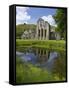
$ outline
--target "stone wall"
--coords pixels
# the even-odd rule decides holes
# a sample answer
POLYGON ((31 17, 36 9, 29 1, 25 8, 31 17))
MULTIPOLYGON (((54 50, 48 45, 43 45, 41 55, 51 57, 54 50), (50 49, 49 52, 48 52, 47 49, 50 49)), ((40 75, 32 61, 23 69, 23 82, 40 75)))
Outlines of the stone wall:
POLYGON ((55 27, 50 25, 49 23, 45 21, 41 18, 39 18, 37 22, 36 34, 35 38, 41 40, 56 40, 54 39, 59 40, 60 40, 60 35, 59 34, 55 32, 55 27))
POLYGON ((22 34, 21 38, 24 39, 32 39, 45 40, 56 40, 54 39, 59 40, 60 40, 60 35, 56 32, 55 31, 55 27, 50 25, 49 23, 45 21, 41 18, 39 18, 37 22, 37 25, 36 30, 27 30, 22 34))
POLYGON ((39 20, 37 22, 36 35, 36 39, 45 40, 43 39, 49 40, 49 37, 50 33, 49 35, 50 31, 50 27, 49 23, 44 21, 43 19, 39 18, 39 20))

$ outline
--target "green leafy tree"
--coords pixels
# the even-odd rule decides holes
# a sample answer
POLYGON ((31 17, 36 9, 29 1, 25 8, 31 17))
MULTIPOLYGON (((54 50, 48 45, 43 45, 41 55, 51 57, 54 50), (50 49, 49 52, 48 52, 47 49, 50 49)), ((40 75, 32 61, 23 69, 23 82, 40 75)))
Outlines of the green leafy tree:
POLYGON ((61 37, 62 38, 66 39, 66 35, 67 23, 67 13, 66 9, 57 9, 56 12, 55 16, 54 14, 54 18, 55 20, 57 25, 56 30, 57 31, 60 33, 61 37))
POLYGON ((16 38, 20 39, 21 37, 21 36, 26 29, 27 31, 30 30, 36 30, 36 25, 32 24, 27 24, 26 23, 22 24, 16 25, 16 38))

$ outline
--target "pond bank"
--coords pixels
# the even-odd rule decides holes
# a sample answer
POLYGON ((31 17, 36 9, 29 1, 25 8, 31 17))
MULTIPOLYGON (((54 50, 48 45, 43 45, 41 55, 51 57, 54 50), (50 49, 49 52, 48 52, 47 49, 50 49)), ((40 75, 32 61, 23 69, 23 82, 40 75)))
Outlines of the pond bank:
POLYGON ((27 46, 31 47, 40 48, 49 49, 60 50, 64 50, 65 52, 66 48, 66 42, 63 40, 29 40, 17 39, 16 42, 16 48, 29 47, 27 46))

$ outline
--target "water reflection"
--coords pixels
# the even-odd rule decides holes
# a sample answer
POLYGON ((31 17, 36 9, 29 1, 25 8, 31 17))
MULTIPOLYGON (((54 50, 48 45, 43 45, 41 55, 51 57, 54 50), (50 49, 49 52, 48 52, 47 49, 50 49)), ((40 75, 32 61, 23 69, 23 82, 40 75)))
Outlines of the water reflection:
POLYGON ((16 55, 20 57, 23 61, 32 63, 33 64, 39 67, 50 69, 52 69, 54 62, 59 56, 59 53, 55 51, 45 50, 46 49, 41 49, 35 48, 37 49, 33 48, 28 48, 26 49, 22 52, 18 52, 17 50, 16 55))
POLYGON ((22 52, 18 51, 16 51, 16 56, 20 57, 23 62, 31 63, 37 67, 45 69, 51 72, 57 74, 62 80, 64 76, 65 78, 66 76, 66 53, 63 51, 58 51, 58 52, 53 50, 49 50, 36 48, 25 48, 25 50, 24 48, 22 52))
POLYGON ((57 74, 61 80, 62 79, 66 79, 66 53, 62 51, 63 52, 59 52, 59 56, 55 62, 54 60, 54 64, 53 67, 52 72, 57 74), (63 78, 63 77, 64 77, 65 78, 63 78))
POLYGON ((31 63, 37 67, 41 68, 45 70, 47 70, 52 73, 56 74, 60 79, 64 80, 66 76, 66 53, 63 51, 59 51, 49 50, 34 48, 24 48, 22 52, 18 51, 16 51, 16 56, 20 57, 23 62, 31 63))

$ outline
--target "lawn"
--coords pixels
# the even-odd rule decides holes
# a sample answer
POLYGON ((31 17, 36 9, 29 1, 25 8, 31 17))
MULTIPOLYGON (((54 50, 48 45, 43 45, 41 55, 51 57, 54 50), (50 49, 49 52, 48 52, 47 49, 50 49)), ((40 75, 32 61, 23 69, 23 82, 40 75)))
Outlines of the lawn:
MULTIPOLYGON (((52 73, 48 71, 37 67, 31 64, 27 63, 26 63, 22 61, 21 60, 20 58, 16 57, 16 82, 19 83, 26 83, 41 82, 46 82, 57 81, 61 81, 65 80, 65 78, 61 73, 62 78, 59 77, 58 73, 52 73)), ((41 48, 48 49, 63 50, 65 51, 66 49, 66 45, 65 47, 66 43, 65 45, 66 42, 62 40, 25 40, 17 39, 16 42, 16 50, 20 51, 28 47, 41 48)), ((61 61, 60 64, 61 66, 61 61)), ((57 66, 58 68, 58 63, 57 66)), ((59 67, 58 70, 59 72, 59 67)), ((62 70, 64 70, 63 68, 62 70)), ((63 67, 63 64, 62 65, 63 67)))
POLYGON ((17 57, 16 60, 16 83, 30 83, 41 82, 45 82, 58 81, 64 80, 65 79, 60 79, 56 74, 52 74, 52 73, 47 71, 47 70, 42 69, 35 66, 34 65, 23 62, 21 62, 20 58, 17 57))
POLYGON ((65 52, 66 48, 66 42, 63 40, 29 40, 17 39, 16 42, 16 48, 18 48, 22 47, 20 48, 30 46, 31 47, 40 48, 49 49, 60 50, 64 50, 65 52))

